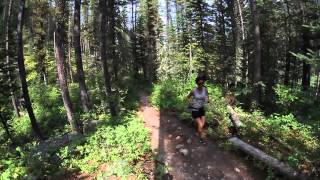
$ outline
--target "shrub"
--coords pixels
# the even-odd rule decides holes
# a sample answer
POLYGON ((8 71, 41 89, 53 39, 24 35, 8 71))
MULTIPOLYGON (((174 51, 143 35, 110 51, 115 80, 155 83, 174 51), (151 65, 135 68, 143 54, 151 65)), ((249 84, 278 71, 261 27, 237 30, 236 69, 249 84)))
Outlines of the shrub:
POLYGON ((290 144, 299 148, 302 152, 306 152, 311 153, 316 151, 319 147, 319 143, 312 133, 311 128, 312 127, 299 123, 297 120, 292 114, 288 114, 290 115, 283 115, 281 116, 277 115, 273 115, 265 121, 265 125, 268 127, 270 133, 277 137, 281 137, 282 140, 286 141, 290 144))
POLYGON ((22 165, 20 162, 14 159, 10 158, 11 159, 2 160, 0 161, 1 163, 0 169, 1 169, 0 179, 6 180, 13 179, 26 179, 27 177, 27 167, 23 166, 22 165))
POLYGON ((133 115, 125 116, 123 121, 128 122, 125 124, 115 126, 115 127, 104 125, 97 130, 94 134, 88 136, 84 144, 72 144, 62 149, 59 153, 59 155, 63 160, 62 166, 69 169, 78 168, 83 172, 91 173, 96 171, 101 164, 106 163, 108 167, 106 172, 102 173, 106 176, 116 175, 117 176, 125 176, 135 174, 133 170, 135 167, 135 161, 145 153, 150 150, 150 143, 148 137, 148 132, 144 127, 143 123, 140 119, 133 115))
POLYGON ((11 121, 11 125, 15 136, 19 137, 15 139, 20 139, 22 137, 28 137, 30 136, 32 131, 31 126, 30 120, 28 115, 29 114, 25 113, 19 118, 16 118, 11 121))
POLYGON ((293 89, 287 87, 283 85, 277 84, 274 88, 274 90, 277 96, 277 98, 276 102, 279 107, 281 110, 281 112, 288 113, 292 109, 293 103, 297 101, 298 100, 298 96, 297 91, 296 91, 293 89))
POLYGON ((316 168, 312 168, 312 162, 316 162, 320 147, 320 142, 314 134, 311 127, 307 125, 301 123, 291 114, 286 115, 282 115, 274 114, 267 118, 260 111, 256 111, 249 113, 244 112, 240 109, 236 109, 237 113, 239 114, 244 126, 241 130, 240 135, 241 133, 242 138, 257 146, 277 158, 283 160, 287 162, 294 167, 308 169, 310 174, 312 171, 316 171, 316 168))
POLYGON ((159 84, 154 85, 154 89, 152 94, 151 97, 151 103, 158 107, 158 108, 169 109, 173 109, 180 105, 178 89, 175 88, 175 82, 173 81, 166 81, 159 84))

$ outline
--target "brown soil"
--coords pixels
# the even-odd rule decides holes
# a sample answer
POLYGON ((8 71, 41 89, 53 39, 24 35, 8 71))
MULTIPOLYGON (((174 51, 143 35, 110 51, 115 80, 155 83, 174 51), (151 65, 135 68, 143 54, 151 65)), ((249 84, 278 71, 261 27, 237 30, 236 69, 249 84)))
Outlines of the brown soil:
POLYGON ((252 167, 251 163, 247 161, 242 157, 232 152, 224 150, 218 147, 218 143, 208 139, 204 144, 200 143, 200 139, 195 134, 195 128, 182 122, 172 113, 159 111, 148 103, 148 95, 141 93, 140 98, 140 106, 139 115, 143 118, 146 127, 150 130, 151 144, 153 152, 156 154, 156 161, 154 167, 154 173, 147 177, 150 179, 160 179, 193 180, 212 179, 223 180, 256 180, 265 179, 266 173, 256 168, 252 167), (166 167, 167 171, 161 174, 166 174, 160 177, 156 170, 161 166, 166 167), (184 155, 180 152, 181 148, 188 151, 187 155, 184 155), (179 144, 180 148, 176 148, 179 144))

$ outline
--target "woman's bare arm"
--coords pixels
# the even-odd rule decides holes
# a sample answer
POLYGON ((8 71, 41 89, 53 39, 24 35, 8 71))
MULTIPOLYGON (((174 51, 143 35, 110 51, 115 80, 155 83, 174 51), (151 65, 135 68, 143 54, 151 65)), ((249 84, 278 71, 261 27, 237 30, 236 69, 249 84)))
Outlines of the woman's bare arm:
POLYGON ((193 95, 193 91, 191 91, 187 96, 187 100, 191 100, 190 99, 193 95))
POLYGON ((207 88, 205 89, 206 95, 206 99, 205 99, 208 104, 209 100, 209 96, 207 88))

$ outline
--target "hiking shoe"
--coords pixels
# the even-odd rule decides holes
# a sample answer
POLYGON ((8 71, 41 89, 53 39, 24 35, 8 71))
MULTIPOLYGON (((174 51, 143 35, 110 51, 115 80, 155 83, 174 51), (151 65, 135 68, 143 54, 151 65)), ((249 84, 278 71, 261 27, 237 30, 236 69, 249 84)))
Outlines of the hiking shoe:
POLYGON ((198 141, 202 144, 206 144, 205 139, 201 137, 200 136, 200 141, 198 141))

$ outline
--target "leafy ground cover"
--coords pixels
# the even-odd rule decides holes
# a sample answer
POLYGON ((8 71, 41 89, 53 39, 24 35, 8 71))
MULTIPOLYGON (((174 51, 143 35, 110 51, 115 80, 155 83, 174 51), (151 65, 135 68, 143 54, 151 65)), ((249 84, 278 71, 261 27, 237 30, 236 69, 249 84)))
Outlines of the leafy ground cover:
MULTIPOLYGON (((139 118, 135 110, 138 106, 137 87, 122 87, 118 101, 120 108, 120 115, 116 118, 111 118, 109 114, 104 111, 104 100, 94 99, 96 105, 89 114, 77 111, 76 116, 83 121, 94 120, 100 122, 96 130, 90 131, 71 143, 55 152, 45 153, 34 153, 39 142, 34 139, 27 113, 23 112, 21 118, 15 117, 7 122, 14 129, 13 133, 14 145, 2 136, 0 138, 2 142, 0 146, 0 179, 22 179, 51 178, 81 174, 86 174, 93 177, 99 177, 103 178, 114 177, 135 177, 141 179, 146 179, 143 169, 145 159, 152 159, 152 156, 148 132, 144 127, 143 121, 139 118)), ((64 135, 70 131, 58 89, 53 86, 40 86, 31 89, 31 94, 36 115, 40 124, 49 140, 64 135)), ((79 99, 77 92, 76 85, 70 84, 71 95, 75 103, 79 99)), ((91 91, 93 97, 100 93, 98 89, 91 91)), ((79 109, 79 104, 75 104, 75 109, 79 109)), ((0 134, 4 134, 1 128, 0 134)))

